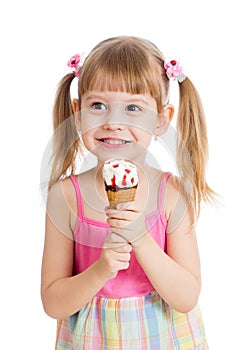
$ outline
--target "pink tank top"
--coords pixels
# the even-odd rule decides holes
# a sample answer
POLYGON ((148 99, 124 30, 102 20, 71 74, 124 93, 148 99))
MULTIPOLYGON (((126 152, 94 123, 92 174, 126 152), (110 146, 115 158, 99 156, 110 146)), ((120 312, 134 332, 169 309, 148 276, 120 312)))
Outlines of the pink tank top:
MULTIPOLYGON (((109 227, 108 223, 91 219, 83 215, 83 209, 81 193, 76 176, 71 175, 71 179, 75 188, 77 197, 78 215, 77 221, 73 233, 75 245, 74 248, 74 274, 80 273, 86 269, 100 257, 103 244, 109 232, 109 227)), ((131 257, 129 269, 119 271, 116 277, 106 282, 104 286, 97 294, 97 296, 109 298, 121 298, 141 296, 151 293, 155 290, 137 260, 133 252, 131 252, 131 257)), ((162 250, 166 251, 166 230, 167 222, 163 210, 163 205, 164 191, 167 180, 170 174, 165 172, 160 185, 158 199, 158 209, 145 217, 147 230, 158 244, 162 250)))

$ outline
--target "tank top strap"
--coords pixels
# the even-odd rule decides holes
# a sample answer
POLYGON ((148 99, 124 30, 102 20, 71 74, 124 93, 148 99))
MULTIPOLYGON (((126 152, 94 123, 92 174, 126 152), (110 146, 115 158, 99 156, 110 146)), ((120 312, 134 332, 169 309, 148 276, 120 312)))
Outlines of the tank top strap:
POLYGON ((163 176, 160 184, 158 198, 158 208, 160 212, 163 208, 164 197, 165 191, 165 187, 169 177, 170 177, 171 173, 170 172, 166 172, 163 176))
POLYGON ((77 178, 75 175, 71 175, 70 178, 74 186, 76 194, 77 201, 78 213, 78 217, 83 217, 83 209, 82 198, 80 189, 77 178))

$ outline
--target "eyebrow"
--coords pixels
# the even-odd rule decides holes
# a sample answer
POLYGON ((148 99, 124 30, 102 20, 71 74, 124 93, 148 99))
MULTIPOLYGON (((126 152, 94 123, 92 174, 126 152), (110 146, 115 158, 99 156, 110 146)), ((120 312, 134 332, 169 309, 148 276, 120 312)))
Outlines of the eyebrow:
POLYGON ((101 95, 91 95, 86 98, 87 101, 93 99, 103 99, 103 96, 101 95))
MULTIPOLYGON (((120 102, 127 103, 138 102, 142 102, 148 106, 149 104, 146 100, 145 98, 141 97, 140 97, 136 95, 134 98, 133 96, 123 101, 120 102)), ((86 100, 88 101, 94 99, 101 99, 105 100, 105 96, 101 94, 102 95, 94 94, 96 95, 92 95, 88 96, 86 100)), ((119 103, 115 101, 114 101, 111 103, 119 103)))
POLYGON ((141 97, 133 97, 128 99, 124 102, 129 102, 127 103, 132 102, 142 102, 147 105, 149 105, 149 103, 147 102, 145 98, 141 97))

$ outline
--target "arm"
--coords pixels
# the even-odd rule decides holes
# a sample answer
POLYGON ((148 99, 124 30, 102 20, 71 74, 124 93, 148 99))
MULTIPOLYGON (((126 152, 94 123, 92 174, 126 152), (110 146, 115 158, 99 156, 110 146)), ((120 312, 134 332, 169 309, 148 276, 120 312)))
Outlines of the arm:
MULTIPOLYGON (((199 296, 201 285, 201 281, 200 262, 195 232, 192 227, 193 219, 192 220, 191 210, 186 210, 181 222, 167 235, 167 254, 163 252, 151 236, 147 234, 143 237, 134 243, 134 251, 137 258, 152 284, 164 300, 172 307, 181 312, 189 312, 196 304, 199 296)), ((172 180, 167 184, 165 202, 164 206, 169 228, 169 221, 174 224, 174 212, 175 202, 177 205, 178 191, 176 184, 172 180)), ((180 207, 184 209, 184 198, 180 207)))
POLYGON ((151 236, 147 234, 137 242, 133 248, 135 255, 152 284, 163 299, 173 308, 180 312, 189 312, 196 304, 199 296, 201 283, 200 278, 200 273, 199 260, 195 236, 193 233, 189 233, 184 236, 178 232, 168 236, 167 247, 167 254, 163 252, 151 236))
POLYGON ((49 316, 59 319, 67 317, 78 311, 82 307, 89 302, 96 293, 103 287, 107 280, 116 276, 118 270, 127 268, 129 263, 131 247, 129 245, 113 250, 107 249, 103 249, 100 259, 83 272, 72 277, 74 243, 72 239, 72 230, 70 226, 70 220, 72 209, 75 210, 76 202, 73 188, 70 180, 66 180, 55 185, 49 193, 46 220, 46 229, 44 251, 42 265, 42 272, 41 293, 43 305, 46 312, 49 316))

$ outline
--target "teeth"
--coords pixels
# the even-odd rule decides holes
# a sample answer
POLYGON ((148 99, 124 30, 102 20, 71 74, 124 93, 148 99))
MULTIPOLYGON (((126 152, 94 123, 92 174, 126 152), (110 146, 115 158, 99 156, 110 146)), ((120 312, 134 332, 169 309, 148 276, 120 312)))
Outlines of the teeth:
POLYGON ((103 139, 103 142, 108 144, 117 145, 125 144, 129 141, 122 140, 110 139, 103 139))

